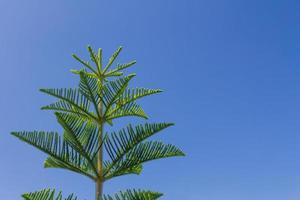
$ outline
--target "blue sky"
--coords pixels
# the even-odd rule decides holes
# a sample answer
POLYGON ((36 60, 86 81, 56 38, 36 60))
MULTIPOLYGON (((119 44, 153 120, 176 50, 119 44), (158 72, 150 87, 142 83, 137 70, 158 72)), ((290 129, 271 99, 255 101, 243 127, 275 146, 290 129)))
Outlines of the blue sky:
POLYGON ((185 150, 187 157, 163 160, 147 164, 141 176, 130 176, 109 182, 105 186, 105 192, 110 193, 126 188, 144 188, 165 192, 165 200, 295 200, 300 198, 300 31, 300 3, 296 0, 281 1, 277 0, 188 0, 184 1, 164 0, 143 1, 139 0, 94 0, 88 1, 55 0, 49 1, 27 0, 0 0, 0 64, 1 68, 0 91, 0 153, 1 157, 0 172, 0 199, 18 200, 21 193, 47 187, 61 189, 67 194, 73 192, 83 199, 94 199, 94 184, 84 177, 60 170, 43 169, 42 164, 46 156, 42 153, 10 136, 11 130, 60 130, 52 114, 38 108, 54 100, 38 92, 38 88, 51 87, 73 87, 79 80, 68 71, 79 66, 70 56, 73 52, 87 59, 86 46, 90 43, 94 48, 103 47, 106 58, 120 45, 125 46, 118 62, 136 59, 139 63, 129 72, 136 72, 137 76, 131 85, 155 88, 159 87, 165 90, 163 94, 151 97, 142 102, 152 121, 173 121, 177 125, 164 132, 158 139, 175 144, 185 150))

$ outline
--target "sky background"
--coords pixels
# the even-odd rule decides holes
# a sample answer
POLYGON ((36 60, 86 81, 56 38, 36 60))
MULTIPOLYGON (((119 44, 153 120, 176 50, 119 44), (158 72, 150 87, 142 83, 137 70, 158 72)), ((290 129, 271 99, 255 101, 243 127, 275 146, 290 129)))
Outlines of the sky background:
POLYGON ((94 0, 88 1, 60 0, 43 1, 37 0, 0 0, 0 92, 0 199, 19 200, 21 193, 37 190, 48 187, 63 190, 65 194, 76 193, 80 199, 94 199, 94 185, 89 179, 61 170, 43 169, 43 162, 46 155, 11 136, 10 132, 14 130, 61 130, 51 112, 41 111, 40 107, 55 100, 38 92, 39 88, 72 87, 76 85, 79 79, 68 71, 81 66, 72 59, 71 54, 75 53, 84 58, 89 58, 85 48, 89 44, 96 48, 102 47, 106 59, 120 45, 125 47, 118 61, 121 63, 135 59, 139 62, 128 72, 136 72, 137 76, 131 86, 139 86, 153 88, 163 88, 165 92, 156 96, 149 97, 141 102, 153 122, 169 121, 177 124, 155 138, 178 145, 188 155, 184 158, 173 158, 146 164, 142 176, 129 176, 108 182, 105 186, 105 193, 111 193, 127 188, 143 188, 164 192, 164 200, 298 200, 300 196, 300 25, 300 4, 298 0, 251 0, 187 0, 183 1, 167 0, 94 0))

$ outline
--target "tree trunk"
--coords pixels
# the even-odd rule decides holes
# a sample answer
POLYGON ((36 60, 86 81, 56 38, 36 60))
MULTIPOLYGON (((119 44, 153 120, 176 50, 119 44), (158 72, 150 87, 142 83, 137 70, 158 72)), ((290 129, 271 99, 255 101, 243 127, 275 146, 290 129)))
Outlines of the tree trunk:
MULTIPOLYGON (((100 146, 99 151, 97 157, 97 171, 99 175, 99 177, 96 181, 96 200, 100 200, 100 196, 101 198, 103 194, 103 182, 104 184, 103 177, 103 144, 102 146, 103 138, 103 133, 104 123, 102 119, 99 120, 101 120, 99 123, 99 128, 98 137, 99 137, 98 141, 100 146)), ((103 117, 103 105, 101 101, 100 102, 98 106, 98 112, 101 118, 103 117)), ((102 86, 103 82, 101 79, 101 84, 102 86)))
POLYGON ((100 200, 101 195, 102 197, 103 191, 103 184, 102 180, 97 180, 96 185, 96 200, 100 200))
POLYGON ((99 176, 99 177, 96 182, 96 200, 99 200, 103 193, 103 149, 101 144, 102 142, 103 136, 102 138, 103 129, 103 125, 102 123, 99 132, 99 145, 101 145, 97 156, 98 156, 97 169, 99 176))

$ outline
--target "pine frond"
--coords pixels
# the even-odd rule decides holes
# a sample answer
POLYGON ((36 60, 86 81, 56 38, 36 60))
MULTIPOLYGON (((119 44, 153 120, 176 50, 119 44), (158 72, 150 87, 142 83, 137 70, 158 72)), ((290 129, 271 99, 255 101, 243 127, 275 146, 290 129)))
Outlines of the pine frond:
POLYGON ((141 143, 136 146, 123 157, 123 159, 114 164, 109 173, 106 175, 107 179, 114 178, 115 174, 119 174, 120 172, 125 171, 148 161, 164 158, 172 157, 177 156, 184 156, 184 153, 178 148, 173 145, 169 144, 164 144, 161 142, 157 142, 149 141, 151 142, 147 142, 141 143))
POLYGON ((98 111, 98 105, 101 100, 100 93, 101 88, 100 87, 97 79, 91 78, 83 71, 81 71, 80 76, 80 80, 79 89, 80 93, 86 97, 92 103, 97 114, 98 118, 100 118, 100 114, 98 111))
POLYGON ((143 109, 139 105, 134 102, 131 102, 121 106, 116 106, 109 111, 105 116, 105 118, 107 121, 123 117, 132 116, 140 117, 145 119, 149 119, 148 118, 146 114, 143 109))
POLYGON ((123 47, 119 47, 113 54, 109 59, 109 61, 107 65, 105 67, 103 71, 104 75, 111 66, 121 51, 123 47))
POLYGON ((122 70, 128 68, 132 66, 137 62, 135 61, 131 61, 131 62, 123 64, 118 64, 116 68, 117 69, 114 69, 110 71, 105 74, 106 77, 119 76, 123 75, 123 74, 122 70))
POLYGON ((69 88, 70 89, 40 89, 41 92, 45 93, 54 97, 58 98, 60 101, 54 103, 47 106, 42 107, 43 110, 51 110, 65 112, 70 113, 77 114, 86 118, 92 119, 97 121, 96 117, 93 113, 89 112, 90 102, 85 96, 81 95, 81 94, 77 89, 73 89, 69 88))
POLYGON ((112 178, 119 177, 117 176, 132 175, 140 175, 142 171, 143 167, 142 164, 137 165, 127 168, 121 169, 117 171, 114 168, 114 167, 110 161, 107 161, 106 165, 104 165, 104 173, 107 173, 104 176, 104 180, 106 181, 112 178), (108 171, 108 170, 110 170, 109 174, 108 171))
POLYGON ((134 74, 132 74, 125 77, 123 77, 113 81, 109 81, 103 88, 103 102, 106 108, 104 116, 109 111, 113 104, 115 104, 117 100, 122 94, 128 85, 129 81, 136 75, 134 74))
POLYGON ((82 174, 94 180, 96 176, 84 166, 86 166, 86 161, 83 156, 82 156, 65 141, 63 141, 61 137, 57 133, 53 132, 45 132, 39 131, 27 132, 12 132, 12 135, 42 151, 50 156, 45 162, 44 166, 47 168, 50 167, 58 167, 66 169, 77 173, 82 174))
MULTIPOLYGON (((63 200, 62 193, 60 192, 57 194, 55 194, 55 190, 48 189, 44 189, 44 190, 28 193, 22 195, 22 196, 24 199, 25 200, 63 200)), ((77 196, 76 198, 73 194, 71 194, 66 198, 63 199, 65 200, 77 200, 77 196)))
POLYGON ((100 200, 155 200, 159 198, 164 194, 156 192, 142 190, 138 190, 132 189, 134 190, 127 190, 124 192, 120 191, 122 192, 117 193, 113 196, 108 195, 104 195, 100 200))
MULTIPOLYGON (((163 130, 164 129, 173 125, 173 123, 156 123, 150 124, 146 123, 146 124, 133 127, 132 125, 128 125, 127 128, 124 128, 118 132, 114 132, 109 135, 106 139, 104 146, 106 151, 110 158, 112 162, 104 171, 104 176, 106 176, 113 167, 120 161, 121 161, 124 156, 137 145, 151 136, 163 130)), ((132 173, 139 174, 141 171, 141 166, 133 166, 133 169, 125 169, 125 171, 119 172, 118 176, 123 174, 129 174, 128 170, 132 173)), ((117 174, 113 175, 117 176, 117 174)))
POLYGON ((98 63, 100 64, 98 64, 100 68, 100 69, 97 70, 101 71, 102 69, 102 48, 100 48, 99 47, 97 56, 99 61, 98 63))
POLYGON ((99 49, 100 53, 101 53, 99 57, 98 57, 91 47, 89 45, 88 48, 88 52, 89 50, 91 60, 96 64, 99 76, 101 74, 101 70, 102 66, 101 61, 102 57, 101 59, 102 55, 101 57, 102 53, 102 51, 103 50, 99 49))
POLYGON ((135 63, 136 65, 136 61, 135 60, 128 63, 122 64, 118 64, 116 69, 119 71, 123 70, 124 69, 128 68, 134 65, 135 63))
POLYGON ((95 181, 97 176, 94 172, 93 168, 91 168, 87 161, 79 154, 74 154, 71 156, 73 162, 76 162, 77 168, 75 168, 64 162, 51 156, 50 156, 45 160, 44 165, 45 168, 53 168, 69 170, 86 176, 90 178, 95 181), (78 170, 79 168, 80 166, 80 171, 78 170))
POLYGON ((86 62, 79 58, 77 55, 74 54, 72 55, 74 59, 75 59, 83 65, 94 73, 97 74, 97 71, 88 63, 90 62, 86 62))
POLYGON ((91 119, 93 118, 85 113, 84 113, 77 109, 67 102, 61 100, 54 103, 48 105, 41 108, 43 110, 50 110, 58 112, 69 113, 74 114, 86 119, 91 119))
POLYGON ((99 176, 96 167, 93 162, 94 157, 97 153, 100 147, 99 148, 98 135, 98 127, 94 123, 87 121, 84 120, 74 115, 67 114, 61 113, 55 113, 58 121, 61 124, 65 131, 64 138, 72 147, 74 149, 82 156, 87 160, 89 167, 89 168, 93 169, 94 175, 95 173, 98 178, 99 176))
MULTIPOLYGON (((87 70, 83 68, 83 69, 78 70, 76 69, 72 69, 70 70, 73 74, 80 75, 80 74, 82 71, 86 71, 87 70)), ((98 78, 98 76, 96 74, 88 72, 85 72, 86 75, 90 78, 98 78)))
POLYGON ((163 91, 159 89, 153 89, 139 88, 135 88, 133 89, 126 89, 122 95, 120 97, 117 102, 117 105, 121 106, 134 101, 143 97, 148 96, 154 94, 160 93, 163 91))

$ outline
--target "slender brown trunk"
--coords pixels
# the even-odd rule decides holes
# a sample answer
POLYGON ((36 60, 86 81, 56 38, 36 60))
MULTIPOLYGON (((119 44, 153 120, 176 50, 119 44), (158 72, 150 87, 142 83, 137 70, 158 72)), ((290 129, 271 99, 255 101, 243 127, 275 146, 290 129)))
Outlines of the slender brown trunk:
MULTIPOLYGON (((98 157, 97 164, 97 169, 99 176, 99 177, 96 181, 96 200, 100 200, 100 197, 102 197, 103 191, 103 148, 101 144, 102 144, 103 136, 103 129, 104 123, 102 119, 101 118, 99 130, 98 134, 99 140, 98 140, 100 147, 97 157, 98 157)), ((103 117, 103 105, 101 101, 98 106, 98 111, 100 116, 103 117)), ((101 86, 102 84, 103 83, 101 79, 101 86)))
MULTIPOLYGON (((99 176, 99 177, 96 182, 96 200, 99 200, 103 193, 103 161, 103 150, 101 145, 101 149, 100 147, 97 157, 98 155, 97 169, 99 176)), ((99 144, 100 146, 103 138, 102 136, 103 130, 103 124, 101 124, 101 126, 99 130, 99 144)))
POLYGON ((103 191, 103 182, 101 180, 97 180, 96 185, 96 200, 100 200, 101 195, 102 197, 103 191))

